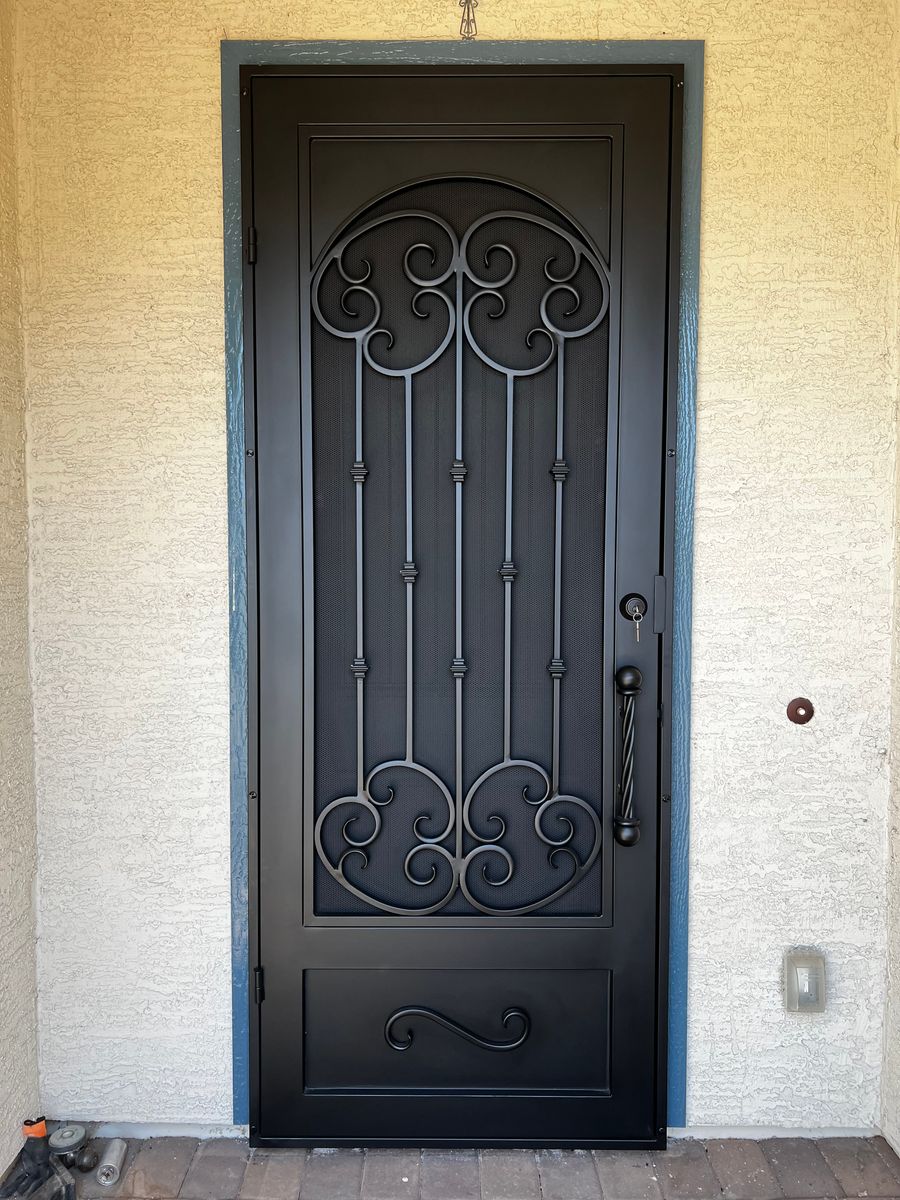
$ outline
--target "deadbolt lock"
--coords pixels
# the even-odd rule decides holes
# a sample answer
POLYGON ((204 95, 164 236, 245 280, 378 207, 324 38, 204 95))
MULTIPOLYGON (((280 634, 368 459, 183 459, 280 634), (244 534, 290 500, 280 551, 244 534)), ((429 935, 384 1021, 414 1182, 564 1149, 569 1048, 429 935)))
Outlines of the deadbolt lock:
POLYGON ((648 607, 646 599, 640 594, 632 593, 625 596, 620 603, 620 610, 623 616, 630 620, 634 621, 636 617, 640 620, 646 615, 648 607))

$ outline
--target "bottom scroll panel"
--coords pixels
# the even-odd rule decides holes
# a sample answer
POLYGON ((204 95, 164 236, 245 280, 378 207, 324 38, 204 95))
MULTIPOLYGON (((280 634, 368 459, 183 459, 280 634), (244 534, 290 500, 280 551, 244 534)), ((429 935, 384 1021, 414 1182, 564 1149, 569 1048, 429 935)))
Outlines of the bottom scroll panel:
POLYGON ((610 1061, 610 972, 606 970, 399 970, 311 969, 304 972, 304 1009, 305 1092, 332 1093, 420 1091, 533 1092, 609 1095, 610 1061))

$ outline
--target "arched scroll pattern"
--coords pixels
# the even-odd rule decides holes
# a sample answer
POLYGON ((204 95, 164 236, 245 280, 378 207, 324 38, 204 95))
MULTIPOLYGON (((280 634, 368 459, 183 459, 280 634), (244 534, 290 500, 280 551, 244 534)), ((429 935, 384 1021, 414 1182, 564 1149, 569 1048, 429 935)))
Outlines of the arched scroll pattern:
POLYGON ((567 225, 527 212, 500 208, 476 219, 459 236, 449 222, 431 212, 408 207, 355 225, 326 251, 311 280, 311 301, 315 318, 327 333, 353 344, 355 404, 352 485, 355 490, 356 645, 350 668, 356 682, 356 791, 332 800, 319 811, 314 828, 315 855, 345 890, 378 911, 399 916, 420 916, 439 912, 461 893, 474 911, 488 915, 522 915, 542 909, 575 887, 595 863, 601 849, 601 821, 593 804, 560 790, 560 696, 565 667, 562 655, 562 541, 564 486, 569 469, 564 457, 566 345, 596 329, 608 314, 610 291, 609 270, 599 255, 567 225), (505 381, 504 535, 499 573, 503 584, 503 743, 497 760, 466 789, 463 782, 463 699, 467 666, 463 641, 462 589, 463 489, 467 474, 463 433, 463 355, 465 345, 505 381), (412 456, 416 377, 447 353, 455 353, 455 454, 448 473, 455 492, 455 648, 448 685, 455 689, 455 779, 447 782, 416 758, 414 703, 415 554, 412 456), (405 753, 367 768, 365 761, 366 677, 363 517, 367 469, 364 453, 364 384, 366 369, 403 381, 405 558, 398 568, 406 590, 405 753), (556 374, 555 456, 549 467, 555 492, 553 630, 548 669, 552 700, 547 765, 511 754, 512 620, 514 583, 513 454, 517 382, 550 371, 556 374), (539 227, 556 240, 558 251, 543 263, 544 284, 531 327, 524 335, 524 365, 487 346, 483 331, 507 311, 507 291, 520 269, 519 256, 509 241, 490 236, 492 227, 508 230, 511 222, 539 227), (370 848, 377 840, 405 777, 418 795, 431 794, 433 806, 412 820, 402 866, 406 881, 422 891, 420 906, 396 905, 367 892, 364 883, 370 848), (554 873, 527 903, 503 901, 504 888, 516 875, 516 861, 504 842, 507 822, 484 799, 507 778, 533 813, 533 830, 554 873), (374 285, 375 267, 359 248, 395 247, 398 222, 430 231, 410 242, 397 265, 412 293, 411 310, 427 331, 412 347, 383 320, 385 306, 374 285), (584 271, 593 275, 591 312, 582 313, 584 271))

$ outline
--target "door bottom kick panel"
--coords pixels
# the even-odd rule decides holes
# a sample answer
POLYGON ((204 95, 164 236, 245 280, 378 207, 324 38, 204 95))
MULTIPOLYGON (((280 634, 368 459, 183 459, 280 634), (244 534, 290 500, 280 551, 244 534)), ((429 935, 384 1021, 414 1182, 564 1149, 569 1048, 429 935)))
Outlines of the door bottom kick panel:
POLYGON ((390 1144, 413 1146, 446 1145, 506 1145, 575 1146, 616 1142, 622 1145, 655 1144, 661 1136, 653 1119, 652 1105, 643 1097, 621 1093, 617 1097, 525 1095, 412 1095, 385 1098, 372 1095, 348 1097, 305 1096, 282 1111, 263 1111, 259 1128, 253 1136, 286 1141, 287 1145, 300 1130, 304 1144, 329 1146, 339 1144, 360 1146, 390 1144))
POLYGON ((306 1091, 353 1092, 560 1092, 609 1094, 611 977, 610 970, 395 970, 309 969, 304 972, 304 1080, 306 1091))

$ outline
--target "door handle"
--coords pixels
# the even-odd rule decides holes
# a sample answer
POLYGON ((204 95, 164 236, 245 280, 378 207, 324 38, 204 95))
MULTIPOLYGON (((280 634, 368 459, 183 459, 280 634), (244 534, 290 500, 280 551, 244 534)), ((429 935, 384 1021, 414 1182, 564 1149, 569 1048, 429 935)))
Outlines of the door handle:
POLYGON ((641 670, 633 666, 623 666, 616 671, 615 680, 617 691, 622 697, 622 737, 621 770, 614 824, 614 837, 621 846, 633 846, 640 840, 640 820, 634 817, 634 761, 635 739, 634 713, 635 699, 641 692, 642 680, 641 670))

